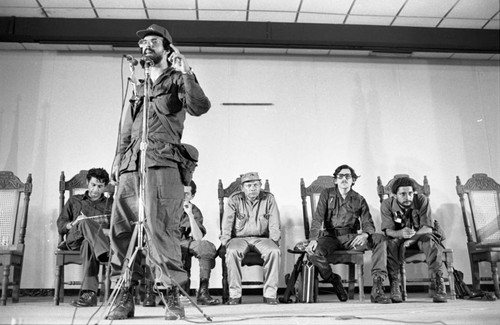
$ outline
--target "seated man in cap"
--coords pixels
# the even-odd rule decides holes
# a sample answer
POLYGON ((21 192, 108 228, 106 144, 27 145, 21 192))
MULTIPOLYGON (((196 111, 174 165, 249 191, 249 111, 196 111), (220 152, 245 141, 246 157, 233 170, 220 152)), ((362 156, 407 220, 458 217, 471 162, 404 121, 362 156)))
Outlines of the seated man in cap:
POLYGON ((264 287, 263 292, 264 302, 273 305, 278 303, 277 296, 281 252, 279 248, 279 242, 281 234, 280 227, 280 219, 278 207, 273 195, 268 192, 261 190, 261 180, 257 172, 249 172, 241 176, 241 190, 232 194, 227 201, 222 222, 220 240, 222 245, 226 247, 226 265, 228 270, 229 292, 229 299, 227 304, 234 305, 241 303, 242 290, 241 283, 242 279, 241 270, 241 262, 246 252, 253 251, 260 253, 264 261, 264 287))

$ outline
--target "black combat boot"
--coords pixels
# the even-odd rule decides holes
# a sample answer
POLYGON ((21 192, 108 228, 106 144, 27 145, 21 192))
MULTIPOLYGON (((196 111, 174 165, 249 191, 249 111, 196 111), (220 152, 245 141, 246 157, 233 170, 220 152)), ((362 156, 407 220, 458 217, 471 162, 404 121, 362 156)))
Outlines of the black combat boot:
POLYGON ((167 320, 176 320, 185 318, 185 311, 183 307, 180 302, 179 291, 179 287, 174 287, 167 289, 167 293, 166 302, 167 302, 165 318, 167 320))
POLYGON ((119 295, 116 299, 114 304, 114 308, 106 318, 112 320, 117 320, 130 318, 134 317, 135 309, 134 299, 132 294, 128 288, 122 288, 122 289, 119 295))
POLYGON ((400 288, 401 283, 399 275, 391 275, 389 276, 390 282, 390 297, 392 302, 395 303, 399 303, 403 302, 402 294, 400 288))
POLYGON ((333 273, 331 277, 328 280, 332 285, 337 296, 339 300, 343 302, 348 300, 348 297, 346 292, 342 284, 342 282, 341 277, 337 274, 333 273))
POLYGON ((197 303, 201 305, 217 305, 221 302, 217 299, 212 298, 209 293, 209 287, 208 289, 209 283, 209 279, 204 278, 200 278, 200 285, 197 296, 197 303))
POLYGON ((143 303, 144 308, 145 307, 155 307, 156 305, 156 298, 153 291, 153 281, 149 280, 146 280, 145 283, 145 295, 143 303))
POLYGON ((373 282, 371 294, 371 303, 389 304, 391 303, 391 299, 384 294, 384 288, 383 284, 384 280, 381 276, 376 276, 373 278, 373 282))
POLYGON ((438 303, 447 302, 447 298, 446 289, 444 281, 442 274, 440 271, 435 273, 433 281, 434 281, 435 291, 435 293, 433 297, 433 302, 438 303))
POLYGON ((78 300, 72 301, 72 305, 76 307, 90 307, 97 306, 97 296, 96 292, 92 291, 89 290, 82 293, 78 300))

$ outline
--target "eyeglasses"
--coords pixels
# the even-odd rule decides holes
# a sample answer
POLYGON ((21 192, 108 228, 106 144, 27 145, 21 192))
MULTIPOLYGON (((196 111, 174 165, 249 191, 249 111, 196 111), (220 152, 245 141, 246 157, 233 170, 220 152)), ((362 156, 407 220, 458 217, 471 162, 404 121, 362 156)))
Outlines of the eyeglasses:
POLYGON ((352 178, 352 175, 350 174, 337 174, 336 178, 339 179, 341 179, 345 177, 347 181, 348 180, 352 178))
POLYGON ((149 43, 151 47, 156 47, 162 40, 157 38, 153 38, 148 40, 144 39, 140 39, 138 42, 138 45, 142 48, 147 47, 149 43))

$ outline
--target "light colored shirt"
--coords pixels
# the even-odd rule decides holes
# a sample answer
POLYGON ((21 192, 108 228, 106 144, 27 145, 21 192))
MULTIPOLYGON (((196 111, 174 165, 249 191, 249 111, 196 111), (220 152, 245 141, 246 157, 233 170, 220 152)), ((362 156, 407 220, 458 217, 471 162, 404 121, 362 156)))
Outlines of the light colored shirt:
POLYGON ((224 212, 221 229, 220 241, 224 246, 231 238, 238 237, 264 237, 269 238, 277 243, 280 239, 281 235, 280 216, 277 204, 273 194, 265 191, 261 191, 258 197, 253 201, 249 200, 242 191, 235 193, 228 198, 224 212))

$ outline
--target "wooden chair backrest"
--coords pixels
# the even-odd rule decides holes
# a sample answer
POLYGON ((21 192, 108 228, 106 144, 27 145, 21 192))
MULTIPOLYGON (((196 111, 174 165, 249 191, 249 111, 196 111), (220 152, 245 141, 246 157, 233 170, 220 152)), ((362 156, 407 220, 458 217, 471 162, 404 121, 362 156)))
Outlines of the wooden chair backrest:
POLYGON ((500 185, 494 180, 483 173, 475 173, 463 186, 459 177, 456 178, 456 190, 460 201, 464 224, 466 231, 467 239, 469 243, 475 242, 479 244, 485 244, 498 243, 500 246, 500 185), (467 196, 469 204, 470 212, 472 223, 472 228, 468 218, 465 205, 465 196, 467 196))
MULTIPOLYGON (((385 185, 383 185, 382 181, 379 175, 377 178, 377 190, 379 198, 381 203, 386 199, 395 195, 392 192, 392 186, 395 180, 402 177, 409 177, 409 175, 405 174, 397 174, 385 185)), ((420 184, 410 177, 413 182, 415 187, 415 193, 419 193, 424 194, 428 199, 431 192, 427 177, 428 176, 424 176, 423 185, 420 184)))
POLYGON ((332 176, 317 176, 319 177, 308 186, 306 188, 305 183, 303 178, 301 178, 300 183, 300 190, 302 202, 303 217, 305 237, 307 239, 309 239, 310 229, 310 225, 315 212, 319 196, 324 189, 333 187, 335 186, 334 177, 332 176))
POLYGON ((0 171, 0 250, 24 251, 25 239, 29 205, 32 188, 32 176, 29 174, 25 183, 21 182, 19 178, 10 171, 0 171))

